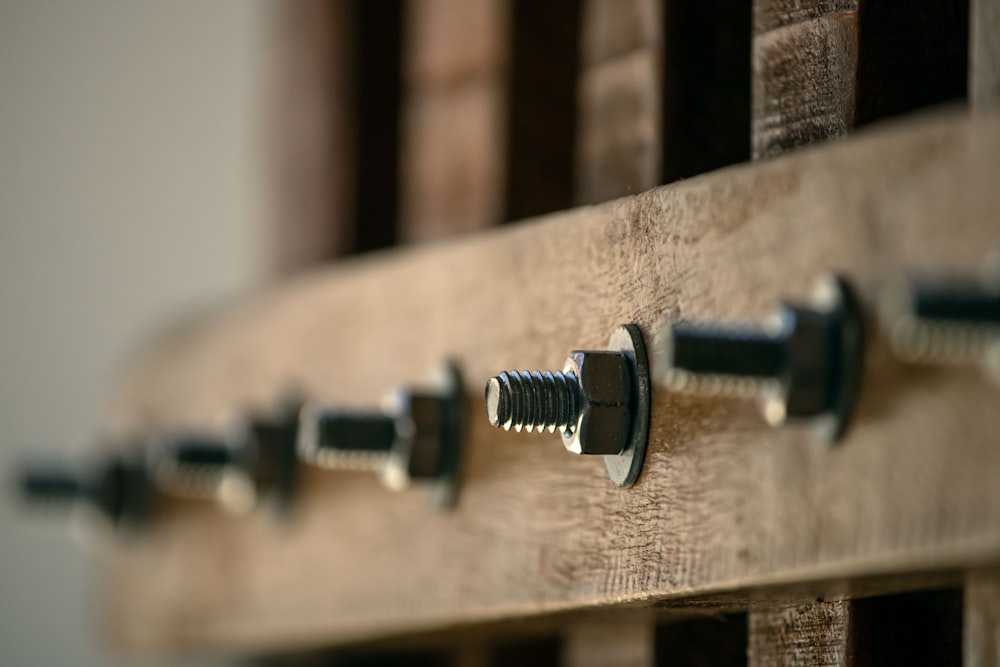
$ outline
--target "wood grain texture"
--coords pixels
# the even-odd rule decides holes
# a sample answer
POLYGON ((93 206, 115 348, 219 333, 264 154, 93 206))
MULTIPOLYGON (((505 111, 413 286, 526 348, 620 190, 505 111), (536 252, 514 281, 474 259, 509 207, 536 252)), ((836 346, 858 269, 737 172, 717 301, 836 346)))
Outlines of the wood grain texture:
POLYGON ((747 654, 749 667, 779 667, 802 666, 815 667, 828 666, 833 667, 849 664, 850 617, 851 601, 843 600, 755 610, 749 612, 749 636, 747 654))
POLYGON ((995 106, 1000 102, 1000 40, 997 36, 1000 32, 1000 0, 970 0, 969 99, 974 107, 995 106))
POLYGON ((796 147, 845 136, 853 126, 858 58, 858 0, 812 0, 804 3, 787 0, 754 0, 754 33, 752 51, 752 108, 751 117, 752 155, 754 159, 766 158, 796 147))
POLYGON ((504 210, 506 128, 506 107, 509 7, 500 0, 430 0, 406 4, 403 50, 405 96, 402 110, 401 195, 399 237, 403 243, 443 238, 500 223, 504 210))
POLYGON ((970 270, 997 241, 996 211, 1000 209, 1000 117, 953 113, 916 119, 835 144, 744 167, 736 167, 595 207, 583 208, 451 243, 365 257, 299 279, 151 342, 124 380, 104 429, 109 438, 170 427, 219 428, 293 387, 315 401, 371 406, 393 385, 420 381, 447 356, 459 360, 468 384, 465 482, 456 510, 445 514, 427 508, 421 488, 392 495, 366 474, 307 473, 292 524, 278 526, 265 511, 240 519, 204 512, 171 512, 143 538, 114 548, 103 561, 104 626, 115 643, 135 649, 210 647, 245 650, 342 643, 451 626, 610 605, 695 604, 702 597, 782 585, 962 569, 1000 560, 999 389, 977 372, 900 367, 875 337, 867 360, 860 406, 846 439, 833 448, 811 440, 806 424, 768 430, 753 404, 655 393, 647 465, 634 490, 611 487, 600 461, 569 455, 552 436, 508 433, 491 428, 483 416, 481 386, 500 369, 560 367, 569 349, 603 347, 617 323, 636 321, 653 344, 665 322, 678 318, 761 321, 784 298, 804 298, 821 272, 836 268, 852 280, 868 304, 903 270, 970 270))
POLYGON ((966 579, 964 609, 963 666, 968 667, 1000 667, 1000 570, 992 569, 970 572, 966 579))
POLYGON ((660 183, 662 143, 662 110, 661 89, 663 62, 663 24, 661 0, 585 0, 582 9, 581 44, 581 70, 578 89, 579 103, 576 178, 576 202, 594 203, 646 190, 660 183))

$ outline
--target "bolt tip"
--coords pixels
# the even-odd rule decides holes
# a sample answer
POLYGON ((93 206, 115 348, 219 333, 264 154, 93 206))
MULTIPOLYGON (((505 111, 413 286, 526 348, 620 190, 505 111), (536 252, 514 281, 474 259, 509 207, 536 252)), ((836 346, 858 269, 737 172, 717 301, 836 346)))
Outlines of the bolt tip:
POLYGON ((485 397, 487 416, 491 425, 495 427, 501 427, 504 420, 502 415, 508 402, 505 395, 504 389, 505 385, 499 375, 490 379, 487 384, 485 390, 485 397))

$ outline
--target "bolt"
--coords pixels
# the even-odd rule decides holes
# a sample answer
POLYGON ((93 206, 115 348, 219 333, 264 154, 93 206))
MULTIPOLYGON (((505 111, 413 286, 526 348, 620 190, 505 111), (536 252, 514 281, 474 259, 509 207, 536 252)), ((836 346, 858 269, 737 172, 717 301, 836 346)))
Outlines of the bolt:
POLYGON ((575 373, 551 372, 510 371, 501 373, 488 381, 486 388, 486 401, 488 418, 492 426, 509 430, 513 428, 519 432, 524 428, 540 432, 544 430, 566 432, 575 428, 580 412, 579 384, 575 373))
POLYGON ((627 445, 631 423, 630 405, 632 382, 628 359, 619 351, 575 351, 570 353, 562 372, 503 372, 490 380, 486 388, 486 401, 489 420, 494 427, 534 430, 560 431, 564 444, 569 451, 579 454, 608 455, 621 453, 627 445))
POLYGON ((1000 382, 1000 285, 989 284, 985 281, 975 283, 950 281, 932 282, 918 283, 893 293, 885 308, 884 317, 889 323, 891 348, 899 358, 910 363, 947 365, 984 365, 993 377, 1000 382))
POLYGON ((248 448, 253 449, 253 476, 259 493, 268 495, 274 502, 274 508, 280 518, 288 515, 298 484, 298 469, 297 446, 301 404, 297 399, 290 398, 283 401, 269 414, 259 414, 250 421, 248 448))
POLYGON ((152 495, 145 469, 140 457, 110 457, 91 470, 75 471, 65 466, 37 465, 26 467, 19 476, 20 494, 29 502, 37 502, 67 504, 79 502, 95 508, 115 525, 141 523, 150 515, 152 495))
POLYGON ((303 411, 299 451, 309 462, 326 469, 381 472, 388 465, 399 435, 396 418, 383 413, 340 410, 310 407, 303 411))
POLYGON ((224 508, 235 513, 246 513, 255 505, 257 492, 253 471, 255 452, 247 436, 241 434, 235 446, 226 440, 200 436, 176 435, 165 438, 153 463, 153 477, 159 490, 168 495, 195 500, 208 500, 220 503, 224 508))
POLYGON ((661 378, 667 388, 679 392, 740 397, 761 397, 764 401, 764 416, 771 425, 780 425, 790 416, 801 417, 834 416, 826 437, 834 440, 843 433, 853 405, 859 379, 863 352, 863 336, 860 312, 852 290, 840 278, 830 278, 822 283, 810 307, 783 304, 771 327, 724 326, 675 323, 667 329, 665 339, 659 350, 659 361, 665 369, 661 378))
POLYGON ((462 387, 457 368, 449 363, 444 368, 439 386, 426 387, 419 390, 399 388, 387 397, 384 408, 378 411, 348 410, 308 404, 301 412, 298 439, 298 453, 301 460, 325 469, 374 472, 389 489, 400 490, 414 480, 438 482, 432 490, 432 502, 439 506, 452 506, 457 483, 460 448, 462 387))
POLYGON ((487 418, 492 426, 506 430, 559 431, 565 449, 576 454, 602 455, 610 478, 616 486, 632 487, 641 472, 646 450, 649 417, 650 387, 645 346, 640 329, 632 323, 617 328, 611 337, 607 351, 572 351, 561 371, 504 371, 492 378, 486 383, 485 396, 487 418))

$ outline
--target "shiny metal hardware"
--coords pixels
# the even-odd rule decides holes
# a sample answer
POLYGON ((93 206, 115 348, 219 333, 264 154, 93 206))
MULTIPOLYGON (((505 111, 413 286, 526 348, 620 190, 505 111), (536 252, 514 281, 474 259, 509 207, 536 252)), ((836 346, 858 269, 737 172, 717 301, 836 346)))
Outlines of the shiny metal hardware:
POLYGON ((386 487, 400 491, 416 481, 431 486, 431 504, 441 507, 450 507, 455 503, 460 470, 463 390, 460 373, 454 364, 448 363, 435 381, 419 388, 400 387, 388 396, 380 410, 362 411, 313 404, 305 406, 301 412, 298 446, 299 460, 314 466, 330 470, 363 471, 374 472, 386 487))
POLYGON ((244 513, 252 509, 260 499, 273 500, 276 510, 283 515, 289 511, 296 489, 299 463, 296 455, 299 421, 299 403, 290 401, 281 405, 271 414, 257 416, 231 437, 211 436, 176 433, 163 438, 151 450, 150 468, 158 490, 166 495, 187 499, 215 501, 231 512, 244 513))
POLYGON ((903 362, 926 365, 959 366, 980 366, 994 382, 1000 383, 1000 271, 984 271, 982 276, 975 278, 921 278, 901 284, 888 291, 882 307, 882 319, 894 354, 903 362))
POLYGON ((822 281, 808 307, 784 303, 769 327, 727 326, 678 322, 667 327, 657 353, 658 380, 669 390, 682 393, 757 398, 761 400, 766 421, 773 426, 781 425, 790 417, 813 417, 816 434, 823 440, 834 441, 841 437, 846 429, 855 404, 861 375, 865 342, 861 311, 853 291, 844 279, 831 275, 822 281))
POLYGON ((633 486, 641 471, 647 444, 650 402, 649 367, 645 348, 640 329, 632 323, 619 327, 611 337, 607 351, 572 351, 561 371, 503 371, 487 382, 485 394, 487 417, 494 427, 518 431, 559 431, 566 450, 581 455, 603 455, 609 476, 614 484, 621 487, 633 486))
POLYGON ((139 527, 147 522, 154 513, 155 503, 155 494, 142 457, 137 453, 112 454, 92 467, 77 469, 67 465, 43 464, 26 465, 19 475, 18 482, 20 494, 28 503, 63 505, 79 504, 95 510, 115 527, 132 528, 139 527))

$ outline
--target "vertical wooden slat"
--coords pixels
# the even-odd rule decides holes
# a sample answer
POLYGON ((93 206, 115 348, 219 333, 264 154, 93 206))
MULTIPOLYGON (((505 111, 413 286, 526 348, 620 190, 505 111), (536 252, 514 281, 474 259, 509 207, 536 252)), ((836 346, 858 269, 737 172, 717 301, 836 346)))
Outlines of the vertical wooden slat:
POLYGON ((646 190, 658 184, 661 177, 662 124, 661 95, 662 65, 662 0, 585 0, 582 7, 581 44, 581 70, 579 82, 579 119, 577 147, 576 199, 579 204, 592 203, 646 190))
POLYGON ((749 667, 805 665, 845 665, 850 658, 849 645, 851 606, 850 601, 831 601, 785 607, 754 609, 749 613, 749 638, 747 651, 749 667))
POLYGON ((1000 667, 1000 570, 994 569, 974 572, 967 575, 964 594, 963 649, 965 667, 1000 667))
POLYGON ((969 6, 967 1, 913 0, 901 4, 895 0, 754 0, 752 136, 754 159, 766 158, 796 147, 845 136, 858 126, 965 96, 967 88, 969 6))
POLYGON ((629 615, 616 615, 579 623, 570 627, 565 637, 561 662, 564 667, 600 667, 610 665, 621 667, 652 667, 655 663, 654 623, 652 619, 636 618, 629 615))
POLYGON ((1000 0, 970 0, 970 40, 969 97, 974 107, 992 106, 1000 103, 1000 28, 1000 0))
POLYGON ((407 2, 404 13, 403 58, 404 93, 402 119, 400 238, 404 242, 431 240, 500 223, 503 214, 505 143, 508 4, 502 0, 422 0, 407 2))
POLYGON ((754 160, 769 157, 794 147, 845 136, 853 125, 858 47, 858 0, 755 0, 753 17, 752 152, 754 160))
POLYGON ((353 82, 354 62, 350 7, 345 3, 331 3, 319 0, 275 4, 275 65, 272 71, 274 88, 270 110, 270 189, 267 259, 273 274, 285 274, 348 252, 354 246, 354 147, 353 82))

